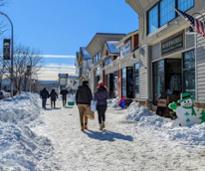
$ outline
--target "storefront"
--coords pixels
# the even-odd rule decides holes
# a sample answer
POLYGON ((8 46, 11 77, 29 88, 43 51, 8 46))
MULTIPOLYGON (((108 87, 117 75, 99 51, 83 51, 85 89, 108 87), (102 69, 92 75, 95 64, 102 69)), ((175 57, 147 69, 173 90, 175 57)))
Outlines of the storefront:
POLYGON ((108 90, 110 99, 111 98, 116 98, 118 95, 118 85, 119 87, 118 82, 118 71, 113 72, 115 73, 111 73, 107 75, 106 76, 106 83, 108 90))
POLYGON ((121 77, 122 82, 121 80, 122 92, 121 90, 122 96, 123 96, 129 99, 134 98, 134 80, 133 71, 133 67, 124 67, 126 68, 122 68, 122 76, 121 74, 122 78, 121 77))
MULTIPOLYGON (((158 61, 156 58, 156 54, 152 54, 152 59, 155 59, 152 62, 152 78, 153 100, 153 104, 156 105, 159 99, 166 99, 168 104, 172 101, 177 101, 181 92, 190 92, 194 99, 195 95, 195 49, 193 48, 186 49, 185 38, 185 33, 181 32, 161 42, 159 46, 157 45, 153 46, 153 48, 160 47, 160 56, 158 61)), ((152 49, 152 52, 156 52, 157 51, 152 49)))

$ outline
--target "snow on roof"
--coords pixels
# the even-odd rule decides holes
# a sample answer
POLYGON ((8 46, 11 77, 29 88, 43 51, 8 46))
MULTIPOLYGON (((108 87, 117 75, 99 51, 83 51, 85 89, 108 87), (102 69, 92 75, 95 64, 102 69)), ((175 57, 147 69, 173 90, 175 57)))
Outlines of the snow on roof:
POLYGON ((81 47, 81 51, 83 59, 86 60, 91 59, 91 57, 89 53, 88 52, 85 47, 81 47))
POLYGON ((111 54, 115 54, 119 53, 119 48, 117 47, 118 41, 106 41, 106 43, 108 50, 111 54))

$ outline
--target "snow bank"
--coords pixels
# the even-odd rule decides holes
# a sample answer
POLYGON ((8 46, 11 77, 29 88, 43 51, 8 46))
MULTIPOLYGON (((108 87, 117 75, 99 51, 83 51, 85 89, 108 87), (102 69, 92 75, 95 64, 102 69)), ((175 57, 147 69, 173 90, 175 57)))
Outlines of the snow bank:
POLYGON ((40 100, 38 97, 38 95, 29 93, 24 93, 24 94, 17 96, 12 99, 12 98, 5 99, 1 101, 0 102, 0 121, 7 122, 9 122, 17 124, 27 124, 36 119, 40 113, 40 100))
POLYGON ((175 121, 162 117, 159 116, 154 113, 149 111, 149 110, 135 102, 132 102, 127 111, 128 111, 128 114, 126 118, 128 120, 137 122, 137 125, 154 132, 157 131, 160 135, 161 136, 170 140, 177 141, 179 141, 184 144, 191 145, 205 145, 205 123, 203 124, 198 125, 194 125, 190 127, 183 127, 175 126, 175 121))
POLYGON ((119 98, 115 98, 107 100, 108 104, 108 106, 112 108, 115 108, 119 107, 118 102, 119 102, 119 98))
POLYGON ((50 142, 47 138, 38 136, 33 133, 29 127, 35 122, 36 122, 38 117, 40 113, 40 100, 38 96, 33 94, 26 93, 16 97, 7 99, 0 101, 0 162, 0 170, 43 170, 48 167, 46 163, 47 159, 52 156, 52 152, 53 150, 52 146, 50 142))

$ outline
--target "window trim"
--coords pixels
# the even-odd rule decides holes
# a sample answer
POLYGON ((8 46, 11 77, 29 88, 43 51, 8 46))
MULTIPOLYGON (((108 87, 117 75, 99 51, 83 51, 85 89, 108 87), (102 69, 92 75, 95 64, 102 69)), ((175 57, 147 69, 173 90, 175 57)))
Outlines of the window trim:
POLYGON ((156 3, 148 10, 147 11, 147 35, 151 34, 152 33, 154 32, 149 32, 149 12, 154 8, 157 6, 158 6, 157 8, 158 16, 158 29, 159 27, 159 16, 160 18, 159 7, 159 3, 158 2, 156 3))
POLYGON ((134 66, 134 75, 133 73, 134 77, 134 81, 135 85, 134 83, 134 89, 135 97, 140 94, 140 64, 139 63, 135 63, 134 66), (136 79, 137 81, 136 76, 136 66, 139 66, 137 67, 138 73, 138 91, 136 91, 136 79))
MULTIPOLYGON (((179 13, 178 15, 176 11, 175 13, 175 17, 173 19, 166 23, 162 25, 161 26, 160 17, 160 13, 161 13, 160 9, 160 5, 162 0, 161 0, 156 3, 150 8, 146 11, 146 30, 147 28, 146 33, 147 36, 152 34, 156 32, 149 32, 149 12, 154 8, 157 6, 158 6, 158 29, 159 29, 167 24, 171 22, 177 18, 179 17, 179 13)), ((195 8, 196 2, 197 1, 193 0, 194 4, 193 2, 193 6, 192 6, 183 12, 186 12, 194 8, 195 8)), ((178 4, 179 0, 175 0, 175 8, 178 9, 179 9, 178 4)))

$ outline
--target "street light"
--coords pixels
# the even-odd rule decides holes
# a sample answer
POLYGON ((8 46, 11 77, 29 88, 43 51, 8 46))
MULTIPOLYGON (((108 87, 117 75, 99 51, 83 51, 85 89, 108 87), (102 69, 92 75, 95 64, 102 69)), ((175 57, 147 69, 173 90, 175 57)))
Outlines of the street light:
POLYGON ((14 29, 12 21, 8 15, 0 11, 0 15, 4 16, 9 22, 11 26, 11 74, 10 72, 11 76, 11 85, 10 83, 11 89, 11 95, 13 98, 13 65, 14 65, 13 63, 14 59, 13 58, 14 54, 13 56, 14 50, 14 29))

